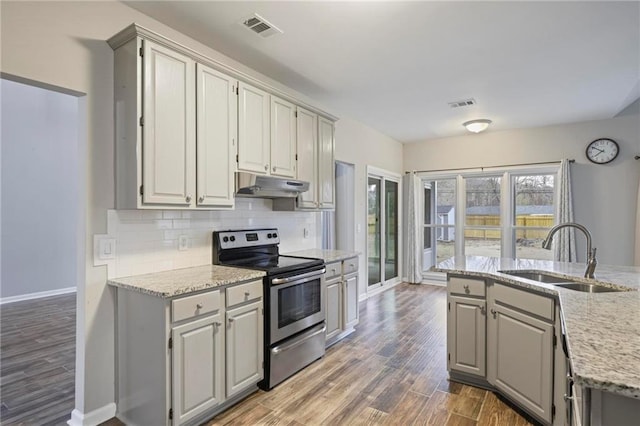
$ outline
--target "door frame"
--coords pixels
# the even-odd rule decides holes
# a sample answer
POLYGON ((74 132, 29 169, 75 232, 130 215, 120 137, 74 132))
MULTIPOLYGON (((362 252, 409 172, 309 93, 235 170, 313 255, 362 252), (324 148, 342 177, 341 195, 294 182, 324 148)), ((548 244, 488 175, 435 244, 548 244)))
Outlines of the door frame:
POLYGON ((398 270, 397 276, 391 279, 387 280, 384 273, 384 268, 382 268, 381 275, 381 280, 379 284, 369 285, 369 274, 368 261, 369 257, 368 238, 368 227, 365 233, 365 258, 366 262, 365 275, 365 288, 367 297, 383 291, 394 286, 402 281, 402 267, 403 255, 402 250, 403 244, 402 231, 402 180, 400 174, 372 166, 367 165, 366 170, 365 182, 367 182, 364 189, 365 193, 364 223, 367 227, 368 211, 368 180, 370 176, 381 180, 381 193, 382 195, 380 208, 381 222, 380 226, 381 232, 381 266, 384 265, 386 243, 385 232, 386 224, 384 194, 384 182, 387 180, 395 182, 398 186, 397 214, 397 258, 398 270))

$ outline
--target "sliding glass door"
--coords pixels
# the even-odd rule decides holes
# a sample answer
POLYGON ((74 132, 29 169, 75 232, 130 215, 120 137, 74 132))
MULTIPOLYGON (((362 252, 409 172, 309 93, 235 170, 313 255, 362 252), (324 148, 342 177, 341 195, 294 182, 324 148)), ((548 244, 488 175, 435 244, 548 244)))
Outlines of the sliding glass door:
POLYGON ((382 286, 388 283, 399 281, 400 250, 399 221, 400 214, 399 209, 400 198, 399 193, 399 177, 370 168, 367 183, 367 247, 368 269, 368 287, 382 286))

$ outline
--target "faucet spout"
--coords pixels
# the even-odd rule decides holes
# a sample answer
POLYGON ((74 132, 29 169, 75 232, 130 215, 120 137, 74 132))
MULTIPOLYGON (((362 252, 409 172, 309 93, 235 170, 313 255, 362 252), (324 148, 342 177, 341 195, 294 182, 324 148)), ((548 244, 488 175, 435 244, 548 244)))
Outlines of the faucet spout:
POLYGON ((594 274, 597 263, 596 256, 596 248, 592 248, 592 237, 587 228, 580 224, 572 222, 565 222, 557 225, 551 228, 547 236, 542 243, 542 247, 545 249, 550 249, 553 237, 559 230, 568 227, 572 227, 580 230, 585 234, 587 247, 586 252, 587 264, 587 268, 584 275, 587 278, 594 278, 594 274))

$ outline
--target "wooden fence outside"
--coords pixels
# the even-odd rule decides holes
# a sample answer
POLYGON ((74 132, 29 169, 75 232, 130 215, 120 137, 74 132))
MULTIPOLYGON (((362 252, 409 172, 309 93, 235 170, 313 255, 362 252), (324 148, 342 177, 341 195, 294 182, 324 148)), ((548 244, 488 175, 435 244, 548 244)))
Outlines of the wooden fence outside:
MULTIPOLYGON (((516 239, 544 239, 548 232, 548 228, 551 228, 554 224, 554 219, 553 215, 518 215, 516 218, 516 226, 520 227, 543 228, 547 229, 520 229, 516 230, 516 239)), ((500 217, 496 215, 492 216, 476 215, 468 215, 465 223, 470 226, 489 226, 500 227, 500 217)), ((500 229, 465 229, 465 238, 476 239, 500 239, 500 229)))

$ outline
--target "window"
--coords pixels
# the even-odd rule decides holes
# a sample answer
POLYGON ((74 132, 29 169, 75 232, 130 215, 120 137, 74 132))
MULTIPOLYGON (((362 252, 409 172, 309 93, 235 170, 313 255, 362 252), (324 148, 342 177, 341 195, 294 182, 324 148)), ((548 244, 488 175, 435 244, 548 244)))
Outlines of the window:
POLYGON ((454 256, 472 255, 496 257, 542 259, 552 259, 552 252, 541 248, 542 241, 555 223, 555 184, 557 180, 557 167, 531 167, 505 171, 485 172, 470 171, 453 175, 423 175, 424 191, 424 250, 423 261, 425 272, 433 265, 454 256))

